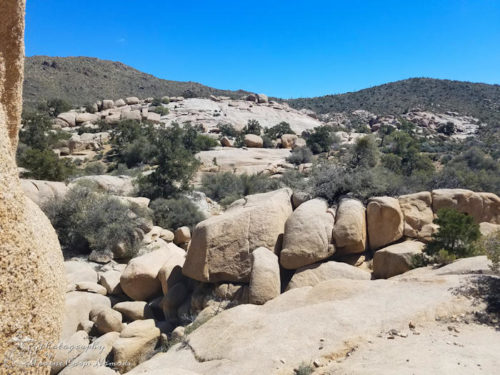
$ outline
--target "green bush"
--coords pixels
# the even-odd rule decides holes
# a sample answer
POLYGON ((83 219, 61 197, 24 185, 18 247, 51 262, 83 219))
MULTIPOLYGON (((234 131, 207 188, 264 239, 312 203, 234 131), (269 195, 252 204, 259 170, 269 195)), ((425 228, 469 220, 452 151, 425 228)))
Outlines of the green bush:
POLYGON ((256 120, 250 119, 252 120, 248 120, 247 125, 243 130, 242 132, 245 134, 248 134, 261 135, 262 131, 262 128, 259 122, 256 120))
POLYGON ((18 165, 29 170, 23 174, 24 177, 42 180, 59 181, 63 181, 65 180, 75 173, 76 169, 74 163, 67 159, 60 159, 52 150, 48 149, 43 150, 28 148, 27 149, 19 148, 17 157, 18 165))
POLYGON ((328 126, 321 126, 314 128, 312 132, 306 132, 303 134, 306 139, 306 143, 310 150, 315 154, 326 152, 330 151, 331 147, 335 144, 340 143, 340 139, 334 133, 332 128, 328 126))
POLYGON ((193 156, 193 151, 185 147, 185 132, 181 129, 179 125, 174 123, 171 127, 155 129, 152 135, 151 141, 158 151, 156 158, 157 167, 152 173, 139 179, 139 189, 142 195, 153 199, 162 197, 163 198, 171 197, 183 191, 188 190, 190 181, 199 166, 199 161, 193 156))
POLYGON ((159 198, 151 202, 150 207, 153 211, 153 217, 155 225, 156 225, 173 230, 183 226, 188 226, 192 228, 199 222, 205 219, 202 213, 198 210, 197 206, 186 197, 182 197, 180 198, 167 199, 159 198))
POLYGON ((274 145, 272 140, 269 136, 265 135, 262 136, 263 144, 263 148, 274 148, 274 145))
POLYGON ((160 105, 159 106, 155 106, 149 107, 148 111, 153 112, 159 114, 162 116, 168 115, 169 113, 169 109, 160 105))
POLYGON ((480 247, 490 260, 492 262, 491 266, 490 266, 493 272, 498 273, 500 272, 500 230, 495 232, 481 238, 480 243, 480 247))
POLYGON ((89 253, 93 250, 100 252, 111 251, 119 244, 124 244, 128 252, 127 257, 132 257, 137 249, 141 239, 137 234, 137 229, 148 216, 147 210, 133 204, 128 206, 116 198, 96 192, 91 188, 83 186, 74 186, 63 199, 57 198, 47 203, 43 208, 57 232, 61 245, 65 251, 77 251, 83 253, 89 253))
POLYGON ((236 200, 245 196, 277 189, 281 186, 280 181, 261 175, 249 175, 245 174, 239 175, 229 172, 220 173, 202 176, 202 186, 201 190, 209 197, 225 206, 229 205, 236 200))
POLYGON ((287 134, 295 134, 295 133, 287 122, 282 122, 270 128, 266 128, 264 132, 264 134, 271 138, 272 139, 276 139, 281 138, 282 135, 287 134))
POLYGON ((351 151, 350 163, 352 167, 358 167, 371 168, 376 166, 378 162, 379 156, 379 151, 376 144, 373 136, 364 136, 357 139, 351 151))
POLYGON ((444 208, 437 211, 437 217, 433 222, 439 226, 438 231, 432 235, 432 240, 425 247, 425 253, 430 256, 437 256, 440 258, 446 258, 446 256, 459 258, 472 256, 477 254, 477 247, 476 242, 480 237, 479 225, 475 223, 473 218, 468 215, 449 208, 444 208))
POLYGON ((231 124, 225 124, 221 123, 217 125, 220 132, 221 136, 231 137, 232 138, 236 137, 239 133, 231 124))
POLYGON ((293 164, 298 165, 305 163, 310 163, 313 159, 313 155, 311 151, 308 147, 296 147, 296 148, 292 150, 290 155, 291 156, 287 157, 286 161, 293 164))
POLYGON ((38 110, 47 114, 51 116, 56 117, 61 113, 66 112, 72 109, 72 105, 62 99, 54 98, 55 99, 50 99, 45 102, 38 104, 38 110))

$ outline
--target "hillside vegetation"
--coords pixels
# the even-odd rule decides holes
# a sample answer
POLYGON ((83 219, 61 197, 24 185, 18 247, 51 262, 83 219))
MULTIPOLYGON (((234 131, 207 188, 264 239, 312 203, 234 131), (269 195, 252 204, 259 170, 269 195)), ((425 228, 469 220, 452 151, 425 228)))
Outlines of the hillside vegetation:
POLYGON ((114 99, 132 96, 137 96, 141 98, 166 96, 207 97, 211 95, 220 95, 240 98, 246 92, 240 91, 219 90, 193 82, 184 82, 164 80, 139 71, 122 63, 87 57, 60 57, 34 56, 26 58, 25 65, 24 98, 24 104, 29 107, 34 107, 37 103, 54 98, 62 98, 74 105, 81 105, 103 99, 114 99))
POLYGON ((500 85, 496 85, 424 78, 414 78, 385 84, 350 93, 309 98, 303 98, 288 100, 289 105, 296 108, 306 108, 321 114, 336 112, 350 112, 360 109, 364 109, 379 115, 402 114, 413 108, 418 108, 438 113, 453 111, 476 117, 488 123, 494 119, 498 122, 500 118, 500 85))

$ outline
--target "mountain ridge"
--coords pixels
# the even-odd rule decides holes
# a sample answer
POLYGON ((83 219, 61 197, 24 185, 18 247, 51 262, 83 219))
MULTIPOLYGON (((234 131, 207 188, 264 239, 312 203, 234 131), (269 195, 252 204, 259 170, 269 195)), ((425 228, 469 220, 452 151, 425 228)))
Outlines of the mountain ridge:
MULTIPOLYGON (((26 58, 25 68, 24 97, 25 106, 32 107, 44 100, 55 98, 62 98, 74 105, 81 105, 106 98, 115 99, 130 96, 146 97, 177 96, 192 97, 227 96, 236 100, 251 92, 241 90, 222 90, 191 81, 184 82, 161 79, 119 62, 89 57, 63 57, 33 56, 26 58)), ((361 108, 379 115, 399 115, 415 108, 436 112, 453 111, 478 118, 484 121, 500 123, 500 85, 418 77, 383 84, 352 92, 307 98, 286 99, 272 98, 278 101, 285 102, 297 109, 308 109, 320 114, 339 112, 351 112, 361 108)))

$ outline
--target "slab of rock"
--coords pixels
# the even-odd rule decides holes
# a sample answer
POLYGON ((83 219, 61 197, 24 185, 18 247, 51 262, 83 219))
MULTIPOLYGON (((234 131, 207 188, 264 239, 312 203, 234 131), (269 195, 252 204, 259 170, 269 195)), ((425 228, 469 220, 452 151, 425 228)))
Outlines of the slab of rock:
POLYGON ((154 371, 178 368, 210 375, 221 374, 293 374, 293 369, 316 358, 331 358, 332 353, 342 355, 366 340, 375 337, 384 329, 408 330, 409 321, 419 325, 434 321, 435 317, 457 315, 474 309, 471 301, 454 293, 465 279, 454 276, 442 276, 435 279, 415 280, 351 280, 341 279, 325 281, 314 286, 293 289, 262 305, 241 305, 222 312, 189 334, 189 347, 176 346, 166 353, 160 353, 132 370, 129 375, 150 374, 154 371), (253 343, 252 350, 242 350, 250 339, 253 343))
POLYGON ((500 231, 500 224, 494 224, 486 222, 483 222, 479 224, 481 235, 486 236, 487 236, 500 231))
POLYGON ((234 145, 234 140, 228 139, 230 138, 223 136, 220 140, 222 146, 227 147, 233 147, 234 145))
POLYGON ((251 267, 250 253, 257 248, 262 246, 272 250, 277 254, 281 249, 282 237, 284 232, 285 222, 292 213, 291 198, 291 189, 281 189, 271 192, 248 196, 235 202, 221 215, 212 217, 200 223, 195 227, 183 269, 185 275, 196 280, 204 282, 218 282, 222 281, 235 282, 249 282, 251 267))
POLYGON ((147 302, 141 301, 126 301, 124 302, 120 302, 114 305, 113 309, 121 313, 124 319, 130 321, 141 320, 153 318, 153 314, 151 309, 147 302))
POLYGON ((90 312, 93 310, 98 310, 104 308, 111 308, 111 303, 108 297, 98 294, 74 291, 72 292, 66 293, 66 298, 64 312, 64 318, 62 328, 61 339, 64 340, 70 337, 84 326, 86 325, 90 318, 90 312))
POLYGON ((491 263, 486 256, 478 256, 472 257, 459 259, 450 264, 442 267, 434 271, 434 274, 439 275, 455 275, 478 274, 490 274, 491 272, 490 267, 491 263))
POLYGON ((281 137, 281 147, 284 148, 290 149, 294 148, 296 140, 298 139, 298 136, 294 134, 283 134, 281 137))
POLYGON ((82 291, 104 295, 106 295, 107 291, 105 287, 96 283, 87 281, 84 281, 76 283, 76 290, 78 291, 82 291))
POLYGON ((185 260, 186 254, 185 252, 176 251, 163 265, 160 270, 158 274, 158 280, 160 281, 163 294, 166 295, 169 289, 170 288, 177 283, 185 279, 185 277, 182 273, 182 268, 184 264, 185 260))
POLYGON ((140 100, 136 97, 129 97, 125 98, 125 100, 126 104, 131 105, 139 104, 140 102, 140 100))
POLYGON ((103 334, 110 332, 120 332, 122 329, 122 316, 120 312, 111 308, 102 308, 96 313, 92 320, 95 324, 95 326, 100 333, 103 334))
POLYGON ((67 186, 62 182, 51 181, 35 180, 25 179, 21 179, 21 184, 23 191, 26 195, 29 198, 39 206, 40 206, 51 200, 64 198, 68 190, 67 186))
POLYGON ((269 99, 268 99, 267 95, 263 94, 257 94, 257 99, 258 103, 269 103, 269 99))
POLYGON ((66 340, 60 342, 52 360, 51 374, 56 374, 60 372, 64 367, 85 351, 89 344, 89 337, 87 332, 82 330, 78 331, 72 335, 66 340))
POLYGON ((171 243, 159 249, 132 259, 128 264, 121 276, 120 283, 122 289, 124 293, 134 300, 139 301, 146 301, 160 294, 161 292, 161 283, 158 278, 158 274, 163 265, 172 260, 173 262, 186 252, 171 243))
POLYGON ((68 283, 72 284, 76 284, 82 282, 86 282, 97 283, 98 279, 98 274, 90 264, 86 262, 80 261, 66 261, 64 263, 66 278, 68 283))
POLYGON ((332 243, 332 235, 335 219, 335 211, 328 208, 328 203, 324 200, 317 198, 301 204, 292 214, 286 222, 283 243, 283 248, 280 254, 280 264, 287 269, 296 269, 303 266, 315 263, 321 260, 328 258, 334 254, 335 248, 332 243))
POLYGON ((72 181, 69 186, 71 188, 75 184, 81 181, 89 181, 95 183, 98 189, 111 194, 115 195, 124 196, 132 194, 134 190, 131 176, 122 176, 100 175, 96 175, 94 176, 86 176, 77 178, 72 181))
POLYGON ((121 112, 120 117, 121 120, 132 120, 141 121, 142 117, 141 112, 138 110, 134 110, 130 111, 125 111, 121 112))
POLYGON ((90 123, 96 122, 99 118, 99 116, 95 114, 85 112, 83 113, 77 113, 76 116, 75 121, 77 125, 87 122, 92 122, 90 123))
POLYGON ((76 112, 63 112, 58 115, 57 118, 64 121, 69 127, 75 127, 76 125, 76 116, 77 116, 76 112))
POLYGON ((191 238, 191 232, 189 227, 185 226, 182 227, 178 228, 177 228, 174 233, 174 243, 177 244, 184 244, 189 242, 191 238))
POLYGON ((306 286, 314 286, 326 280, 342 279, 363 280, 369 280, 372 278, 370 273, 359 268, 345 263, 333 261, 329 261, 323 263, 310 265, 297 269, 288 285, 287 285, 286 290, 305 287, 306 286))
POLYGON ((112 295, 117 295, 123 293, 120 284, 120 278, 122 272, 115 270, 109 270, 104 272, 99 275, 99 282, 106 290, 107 294, 112 295))
POLYGON ((412 268, 411 261, 413 256, 421 253, 425 246, 425 244, 421 242, 412 240, 408 240, 403 242, 386 247, 375 252, 373 259, 373 274, 375 278, 388 278, 407 272, 412 268))
POLYGON ((58 374, 63 375, 73 375, 102 374, 106 375, 107 373, 104 366, 106 359, 111 352, 112 351, 114 342, 120 337, 120 333, 116 332, 111 332, 101 336, 94 341, 89 348, 77 357, 66 367, 58 374))
POLYGON ((436 226, 433 224, 434 214, 432 210, 432 196, 430 192, 422 192, 400 196, 399 199, 400 206, 404 217, 404 236, 417 239, 428 242, 435 230, 436 226))
POLYGON ((433 205, 432 204, 435 215, 440 208, 453 208, 461 212, 466 213, 474 218, 477 223, 488 222, 496 224, 500 224, 500 198, 496 195, 492 193, 476 193, 472 191, 464 189, 438 189, 432 191, 433 205))
POLYGON ((404 225, 404 218, 399 203, 398 199, 390 197, 375 197, 370 199, 367 208, 367 226, 370 249, 375 250, 401 239, 403 235, 404 225))
POLYGON ((263 247, 259 247, 251 253, 252 268, 250 277, 249 292, 249 302, 253 304, 263 304, 279 295, 281 286, 280 281, 280 271, 278 257, 271 251, 263 247))
POLYGON ((260 136, 252 134, 246 134, 244 137, 244 143, 246 147, 253 148, 262 148, 263 146, 263 140, 260 136))
POLYGON ((334 244, 335 244, 337 255, 343 255, 361 253, 365 252, 367 236, 366 225, 366 209, 360 201, 348 198, 345 198, 340 201, 336 214, 336 218, 333 233, 334 244))
POLYGON ((154 353, 154 349, 160 336, 160 330, 156 327, 153 318, 146 320, 137 320, 129 324, 124 328, 119 337, 113 344, 113 350, 114 362, 118 363, 117 368, 121 373, 127 372, 142 362, 148 359, 154 353))

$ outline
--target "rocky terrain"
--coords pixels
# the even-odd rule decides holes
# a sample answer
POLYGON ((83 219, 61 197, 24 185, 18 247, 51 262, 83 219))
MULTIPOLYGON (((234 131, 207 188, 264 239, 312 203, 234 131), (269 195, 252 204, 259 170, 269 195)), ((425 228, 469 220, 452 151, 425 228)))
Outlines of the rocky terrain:
POLYGON ((56 85, 47 95, 65 96, 73 105, 51 100, 21 118, 22 103, 24 3, 7 0, 0 21, 0 79, 0 249, 0 284, 1 306, 0 374, 200 374, 485 374, 496 373, 499 367, 500 287, 500 213, 498 147, 495 143, 495 86, 412 80, 406 84, 433 88, 428 94, 443 105, 422 101, 419 89, 408 93, 403 83, 392 84, 394 105, 391 110, 379 98, 390 85, 367 91, 335 97, 285 102, 261 94, 219 91, 196 84, 160 81, 120 64, 81 58, 33 58, 26 63, 25 102, 34 103, 47 86, 56 85), (483 95, 456 111, 467 90, 483 95), (460 91, 442 101, 442 87, 460 91), (409 109, 401 110, 400 91, 404 91, 409 109), (488 107, 486 118, 474 110, 488 107), (22 178, 33 174, 47 179, 22 178))

